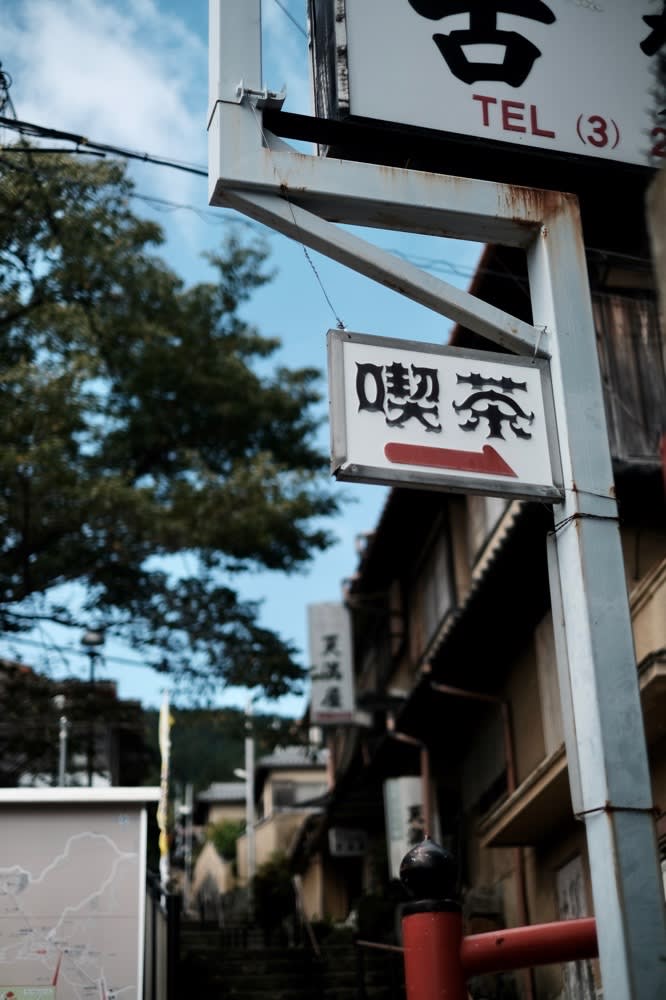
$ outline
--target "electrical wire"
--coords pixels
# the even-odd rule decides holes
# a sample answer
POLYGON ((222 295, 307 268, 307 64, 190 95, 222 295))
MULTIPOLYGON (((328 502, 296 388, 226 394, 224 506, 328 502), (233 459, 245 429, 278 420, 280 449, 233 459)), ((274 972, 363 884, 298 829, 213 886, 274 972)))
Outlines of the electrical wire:
POLYGON ((56 141, 64 141, 73 143, 77 149, 83 148, 114 155, 130 160, 145 162, 204 177, 208 177, 208 171, 204 167, 185 161, 159 156, 145 152, 141 152, 107 143, 98 142, 81 135, 47 127, 17 119, 0 116, 0 127, 4 127, 27 138, 50 139, 56 141))
POLYGON ((308 35, 307 32, 280 0, 275 0, 276 4, 279 8, 286 16, 300 33, 307 39, 308 35))
MULTIPOLYGON (((166 167, 204 177, 208 176, 208 170, 194 163, 163 157, 147 152, 141 152, 107 143, 93 141, 83 136, 0 115, 0 127, 5 127, 27 138, 50 139, 74 143, 75 149, 65 149, 50 147, 3 146, 1 151, 28 154, 51 152, 75 154, 112 155, 166 167)), ((388 248, 388 252, 434 273, 444 273, 469 279, 478 274, 507 279, 515 283, 525 292, 528 287, 527 279, 507 271, 485 268, 462 267, 446 259, 405 253, 396 248, 388 248)), ((635 268, 649 270, 652 266, 650 261, 645 258, 594 248, 586 248, 588 257, 621 261, 635 268)), ((193 212, 203 219, 219 217, 218 213, 209 212, 196 206, 173 202, 142 194, 132 195, 157 207, 188 210, 193 212)))
MULTIPOLYGON (((89 653, 85 649, 81 649, 71 646, 60 646, 54 640, 49 640, 47 645, 46 641, 31 639, 25 636, 6 633, 0 637, 0 641, 10 646, 16 643, 27 646, 38 648, 48 653, 49 648, 63 657, 74 655, 85 657, 89 657, 89 653)), ((102 656, 103 661, 128 666, 143 667, 154 669, 156 665, 146 661, 132 659, 105 653, 102 656)))

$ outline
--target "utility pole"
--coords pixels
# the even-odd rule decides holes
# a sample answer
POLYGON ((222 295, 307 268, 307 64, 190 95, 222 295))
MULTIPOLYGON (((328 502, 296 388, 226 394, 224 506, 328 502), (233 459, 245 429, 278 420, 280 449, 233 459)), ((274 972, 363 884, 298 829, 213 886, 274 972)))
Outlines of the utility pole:
POLYGON ((253 896, 253 889, 252 882, 256 872, 255 810, 254 805, 254 782, 255 752, 252 717, 252 699, 250 698, 247 705, 245 727, 246 731, 245 746, 245 765, 246 821, 247 855, 248 887, 250 907, 252 906, 253 896))
POLYGON ((184 898, 185 910, 189 909, 191 901, 192 875, 192 834, 193 812, 193 783, 187 782, 185 789, 185 802, 182 811, 185 823, 184 838, 184 859, 185 875, 184 898))
POLYGON ((95 688, 95 662, 100 657, 99 648, 105 643, 104 629, 96 629, 87 629, 81 640, 82 645, 86 648, 89 659, 89 700, 90 698, 87 739, 87 775, 89 788, 93 785, 94 773, 95 743, 94 705, 92 701, 95 688))
POLYGON ((64 694, 58 694, 53 699, 55 706, 61 713, 59 720, 59 753, 58 776, 58 785, 63 788, 66 783, 67 740, 67 736, 69 724, 68 720, 64 712, 66 701, 64 694))

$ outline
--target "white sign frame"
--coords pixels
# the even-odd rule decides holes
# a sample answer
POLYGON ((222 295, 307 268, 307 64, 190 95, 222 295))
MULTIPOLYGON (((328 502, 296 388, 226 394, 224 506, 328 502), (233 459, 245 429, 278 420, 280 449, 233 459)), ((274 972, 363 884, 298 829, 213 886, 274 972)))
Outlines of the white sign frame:
MULTIPOLYGON (((563 494, 560 458, 549 366, 547 359, 519 357, 491 352, 427 344, 360 333, 331 329, 328 334, 329 386, 331 443, 331 472, 338 480, 431 489, 515 498, 535 498, 552 501, 561 499, 563 494), (469 361, 482 367, 497 366, 530 380, 531 390, 537 394, 537 419, 534 434, 539 433, 529 445, 541 473, 532 483, 523 474, 516 474, 512 477, 441 468, 431 472, 424 466, 393 464, 382 454, 383 441, 367 443, 368 433, 384 430, 374 418, 380 414, 353 412, 353 377, 348 368, 356 362, 344 359, 358 345, 367 345, 376 357, 403 356, 440 363, 438 375, 451 378, 453 366, 469 361), (376 460, 366 463, 358 460, 358 455, 374 455, 376 460), (545 456, 539 454, 541 447, 546 450, 545 456)), ((383 436, 422 446, 431 452, 438 444, 450 449, 463 449, 475 458, 474 449, 496 453, 501 463, 515 464, 512 455, 517 450, 511 441, 496 442, 476 437, 473 443, 454 423, 446 428, 445 440, 440 441, 420 427, 411 425, 392 432, 386 430, 383 436)))
MULTIPOLYGON (((147 826, 147 804, 158 801, 160 789, 153 787, 125 787, 95 788, 55 787, 42 789, 37 788, 0 789, 0 818, 6 828, 13 819, 16 825, 24 824, 29 837, 11 839, 5 830, 5 864, 0 870, 5 874, 24 871, 28 889, 44 882, 46 873, 53 872, 57 887, 57 867, 73 863, 68 857, 69 846, 79 842, 111 844, 116 854, 112 870, 115 875, 118 864, 119 878, 128 894, 118 902, 131 911, 136 924, 135 949, 133 955, 126 952, 118 953, 118 915, 101 911, 98 918, 103 940, 108 942, 108 949, 97 954, 93 949, 85 953, 88 964, 98 962, 100 976, 135 971, 136 991, 125 989, 131 1000, 142 1000, 144 974, 147 826), (39 876, 31 878, 22 860, 25 849, 44 854, 39 876), (119 838, 130 839, 134 847, 133 853, 122 853, 112 843, 107 831, 117 829, 119 838), (57 827, 48 837, 50 819, 57 827), (123 864, 130 870, 127 876, 122 869, 123 864)), ((39 965, 40 976, 57 980, 58 972, 63 972, 57 990, 58 996, 73 997, 78 991, 77 985, 69 979, 68 962, 76 962, 64 948, 57 956, 58 941, 48 935, 43 958, 41 951, 32 953, 27 945, 11 959, 3 961, 0 979, 30 993, 32 980, 21 982, 35 963, 39 965)), ((93 903, 111 883, 100 875, 100 884, 96 892, 81 900, 80 907, 59 901, 55 890, 54 914, 61 907, 62 913, 56 926, 62 936, 65 919, 75 921, 79 908, 93 903)), ((37 944, 45 931, 44 926, 31 931, 37 944)), ((3 933, 10 931, 13 917, 5 915, 3 933)), ((40 990, 47 996, 48 984, 34 984, 40 990)), ((40 916, 48 929, 48 916, 40 910, 40 916)))
MULTIPOLYGON (((539 153, 653 167, 665 161, 653 151, 664 144, 666 122, 659 118, 655 96, 657 52, 651 55, 641 49, 652 33, 642 16, 661 15, 661 0, 605 0, 601 3, 547 0, 543 6, 554 16, 551 23, 524 16, 497 14, 497 44, 474 45, 471 14, 435 16, 418 13, 408 0, 343 0, 336 10, 335 52, 338 114, 504 144, 539 153), (522 82, 482 78, 463 80, 452 63, 456 54, 457 69, 474 78, 474 69, 484 62, 501 74, 502 52, 509 61, 512 37, 525 42, 536 53, 522 82), (377 24, 382 26, 380 52, 377 45, 377 24), (621 80, 616 68, 622 66, 621 80)), ((319 63, 330 53, 316 52, 319 63)))

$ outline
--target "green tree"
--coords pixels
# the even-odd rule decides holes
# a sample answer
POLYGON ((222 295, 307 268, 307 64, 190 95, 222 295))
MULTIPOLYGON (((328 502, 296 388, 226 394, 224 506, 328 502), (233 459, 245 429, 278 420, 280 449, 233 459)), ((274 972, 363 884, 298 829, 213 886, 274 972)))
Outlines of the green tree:
POLYGON ((118 700, 114 684, 107 682, 88 683, 73 677, 56 682, 21 664, 0 659, 0 786, 12 786, 36 780, 57 783, 59 767, 59 719, 62 714, 67 720, 66 784, 86 784, 89 764, 94 774, 110 775, 120 785, 144 785, 155 773, 159 782, 159 757, 156 746, 146 739, 144 713, 138 702, 118 700))
POLYGON ((336 512, 336 503, 320 479, 325 462, 315 443, 318 372, 277 367, 270 375, 258 374, 280 345, 245 322, 239 311, 254 291, 267 281, 265 246, 229 235, 219 253, 208 255, 216 280, 187 287, 155 252, 163 237, 158 226, 135 215, 131 207, 132 185, 122 164, 60 155, 38 156, 27 148, 0 157, 0 432, 0 628, 23 629, 41 617, 79 625, 71 611, 54 600, 54 587, 80 583, 86 596, 82 613, 139 649, 160 651, 158 667, 188 679, 209 694, 212 684, 260 685, 272 697, 297 687, 302 673, 290 644, 258 623, 258 605, 240 599, 231 574, 252 568, 294 571, 331 541, 321 519, 336 512))
POLYGON ((222 858, 228 861, 235 861, 236 857, 236 843, 238 839, 243 833, 245 826, 244 822, 240 821, 225 820, 215 824, 211 824, 206 831, 206 839, 212 842, 218 853, 222 858))
POLYGON ((274 852, 269 859, 259 866, 252 882, 255 918, 263 932, 265 943, 270 945, 272 935, 286 918, 295 914, 296 906, 292 877, 286 855, 281 852, 274 852))

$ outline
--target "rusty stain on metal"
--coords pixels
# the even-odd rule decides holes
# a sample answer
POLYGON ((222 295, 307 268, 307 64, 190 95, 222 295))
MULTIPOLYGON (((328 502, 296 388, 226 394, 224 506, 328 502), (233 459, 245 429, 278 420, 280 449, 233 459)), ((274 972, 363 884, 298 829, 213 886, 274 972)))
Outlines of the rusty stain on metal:
POLYGON ((505 185, 501 190, 504 204, 508 211, 512 212, 514 222, 532 227, 563 207, 563 201, 567 198, 561 192, 528 188, 516 185, 505 185))

